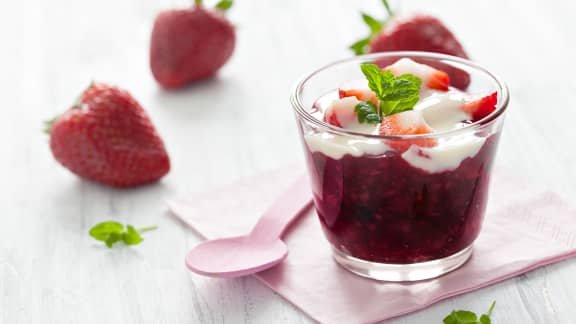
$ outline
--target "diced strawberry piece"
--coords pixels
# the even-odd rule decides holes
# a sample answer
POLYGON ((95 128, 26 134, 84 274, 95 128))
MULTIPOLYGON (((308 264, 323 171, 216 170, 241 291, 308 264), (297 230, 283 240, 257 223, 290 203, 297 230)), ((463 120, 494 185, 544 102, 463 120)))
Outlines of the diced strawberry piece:
POLYGON ((391 71, 394 75, 411 74, 421 79, 424 86, 430 89, 445 91, 449 90, 450 80, 448 75, 445 71, 438 70, 428 65, 418 63, 408 58, 404 58, 385 68, 385 70, 391 71))
POLYGON ((449 77, 449 81, 450 86, 454 87, 461 90, 466 90, 471 82, 471 77, 469 73, 464 70, 454 66, 447 63, 444 63, 440 61, 428 61, 427 64, 435 68, 435 69, 443 71, 447 73, 449 77))
POLYGON ((336 113, 335 113, 332 111, 327 111, 324 116, 324 122, 326 122, 330 124, 341 128, 343 127, 338 120, 337 117, 336 113))
POLYGON ((434 89, 444 91, 448 91, 449 89, 450 82, 448 74, 443 71, 437 70, 431 75, 431 76, 429 80, 427 81, 426 86, 431 89, 434 89))
POLYGON ((379 101, 377 97, 371 89, 369 88, 366 80, 358 81, 352 81, 340 86, 338 90, 340 98, 351 97, 356 97, 358 100, 368 102, 366 101, 371 101, 374 105, 379 106, 379 101))
POLYGON ((339 92, 340 98, 349 97, 356 97, 358 100, 367 102, 368 101, 372 102, 374 105, 378 106, 379 102, 377 97, 371 90, 367 89, 352 89, 346 90, 340 89, 339 92))
MULTIPOLYGON (((428 134, 432 133, 432 129, 427 125, 419 111, 411 110, 384 117, 379 130, 380 135, 388 136, 397 135, 411 135, 428 134)), ((430 147, 435 145, 436 141, 433 139, 413 139, 409 140, 390 140, 387 144, 401 153, 407 151, 411 145, 416 145, 422 147, 430 147)))
POLYGON ((371 101, 374 105, 378 106, 379 102, 377 97, 371 89, 369 88, 366 80, 358 80, 349 82, 339 87, 338 91, 340 98, 351 97, 356 97, 358 100, 368 102, 366 101, 371 101))
POLYGON ((356 106, 359 102, 356 97, 345 97, 345 98, 334 100, 326 109, 324 113, 324 121, 330 124, 338 127, 345 128, 358 123, 356 112, 354 110, 356 106))
POLYGON ((472 123, 480 120, 491 114, 491 113, 495 111, 497 102, 497 92, 494 93, 476 100, 465 103, 463 107, 463 110, 468 113, 472 116, 472 123))

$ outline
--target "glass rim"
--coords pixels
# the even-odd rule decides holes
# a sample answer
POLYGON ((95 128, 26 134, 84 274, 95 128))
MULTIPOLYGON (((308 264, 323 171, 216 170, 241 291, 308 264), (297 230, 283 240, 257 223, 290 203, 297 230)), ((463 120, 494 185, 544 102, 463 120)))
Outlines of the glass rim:
POLYGON ((341 135, 376 139, 395 140, 427 138, 437 138, 456 135, 464 133, 480 128, 493 122, 505 112, 509 103, 509 91, 507 85, 498 77, 483 67, 467 59, 449 55, 429 52, 415 51, 392 51, 356 56, 338 60, 316 69, 300 78, 293 87, 290 96, 290 101, 294 110, 301 118, 323 130, 341 135), (324 71, 347 63, 372 61, 380 58, 395 57, 402 57, 400 56, 408 57, 425 58, 439 60, 446 60, 468 66, 481 72, 492 78, 498 87, 497 92, 503 96, 498 101, 495 112, 475 122, 460 128, 427 134, 407 135, 382 135, 362 133, 344 129, 327 123, 312 116, 302 103, 301 94, 306 83, 315 76, 324 71))

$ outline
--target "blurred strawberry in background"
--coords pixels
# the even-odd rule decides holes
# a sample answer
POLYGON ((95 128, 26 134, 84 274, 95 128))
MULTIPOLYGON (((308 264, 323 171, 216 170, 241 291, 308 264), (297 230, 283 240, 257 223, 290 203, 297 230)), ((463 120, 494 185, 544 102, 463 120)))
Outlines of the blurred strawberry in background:
MULTIPOLYGON (((437 18, 430 15, 418 14, 396 15, 391 9, 387 1, 382 0, 388 14, 388 18, 382 21, 362 12, 363 21, 370 27, 370 35, 352 44, 349 48, 357 55, 369 53, 395 51, 419 51, 432 52, 467 58, 467 54, 463 47, 451 31, 437 18)), ((466 89, 470 82, 470 76, 465 72, 446 65, 435 64, 426 63, 446 72, 450 75, 451 85, 461 89, 466 89)))
POLYGON ((169 10, 161 12, 156 18, 152 31, 150 47, 150 65, 152 73, 157 82, 164 87, 169 89, 180 88, 194 81, 212 76, 228 61, 234 51, 236 38, 235 28, 223 14, 232 6, 232 0, 223 0, 216 4, 214 9, 205 7, 201 0, 196 0, 193 8, 169 10))

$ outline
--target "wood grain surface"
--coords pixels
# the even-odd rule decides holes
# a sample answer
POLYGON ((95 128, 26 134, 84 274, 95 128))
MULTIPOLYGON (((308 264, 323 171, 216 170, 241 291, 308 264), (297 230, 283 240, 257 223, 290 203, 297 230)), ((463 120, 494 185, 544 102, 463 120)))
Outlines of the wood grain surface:
MULTIPOLYGON (((238 0, 229 15, 239 30, 235 55, 218 77, 176 92, 163 91, 154 83, 148 68, 148 41, 154 16, 161 9, 187 5, 187 1, 149 0, 77 0, 25 1, 0 1, 0 106, 0 137, 2 152, 0 160, 0 323, 287 323, 311 323, 310 319, 253 278, 218 281, 189 274, 183 264, 183 255, 200 240, 166 211, 165 198, 206 190, 223 183, 301 159, 302 154, 288 100, 289 91, 296 78, 321 64, 351 55, 345 47, 367 32, 357 13, 360 8, 384 16, 378 0, 349 1, 345 0, 238 0), (78 179, 53 161, 42 123, 70 106, 77 95, 92 80, 111 82, 126 88, 146 107, 168 146, 174 169, 161 183, 131 190, 114 190, 78 179), (92 225, 110 218, 140 226, 159 225, 159 230, 146 234, 143 244, 131 248, 119 247, 110 250, 92 240, 87 233, 92 225)), ((462 41, 472 57, 508 82, 512 98, 497 163, 559 192, 569 199, 576 197, 576 85, 575 2, 522 0, 450 1, 401 0, 401 8, 432 12, 442 17, 462 41)), ((496 299, 493 323, 576 323, 576 260, 570 260, 541 269, 494 286, 444 301, 422 311, 395 319, 389 323, 438 323, 455 307, 482 312, 496 299)))

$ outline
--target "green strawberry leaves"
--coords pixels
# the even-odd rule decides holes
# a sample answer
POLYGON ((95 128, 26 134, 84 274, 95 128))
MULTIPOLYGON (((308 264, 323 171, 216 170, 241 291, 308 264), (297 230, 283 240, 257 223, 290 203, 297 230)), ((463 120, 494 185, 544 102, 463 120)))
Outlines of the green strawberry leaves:
POLYGON ((490 317, 496 304, 495 300, 491 305, 487 313, 481 315, 479 319, 475 313, 470 311, 464 310, 457 310, 452 311, 449 315, 444 318, 443 323, 446 324, 491 324, 491 319, 490 317))
POLYGON ((370 31, 368 36, 356 42, 348 47, 353 51, 355 55, 359 55, 367 53, 369 50, 369 44, 372 39, 381 32, 387 22, 394 14, 386 0, 382 0, 384 7, 385 7, 389 17, 382 21, 378 20, 372 16, 362 12, 361 16, 365 24, 369 27, 370 31))
POLYGON ((226 11, 231 8, 233 4, 233 0, 220 0, 215 6, 215 8, 222 11, 226 11))
MULTIPOLYGON (((231 8, 233 4, 233 0, 220 0, 215 6, 216 9, 221 11, 224 12, 231 8)), ((197 6, 202 6, 203 4, 203 0, 194 0, 194 4, 197 6)))
POLYGON ((370 35, 375 35, 380 32, 383 26, 383 23, 377 20, 371 16, 365 13, 361 13, 362 18, 365 23, 370 29, 370 35))
POLYGON ((349 48, 353 51, 355 55, 360 55, 364 54, 368 52, 368 46, 370 42, 371 38, 367 37, 356 42, 349 46, 349 48))
POLYGON ((131 225, 126 225, 126 230, 123 224, 113 221, 108 221, 97 224, 90 229, 89 234, 96 240, 105 242, 106 246, 110 249, 116 243, 121 241, 128 245, 136 245, 144 241, 140 234, 144 232, 157 229, 156 226, 145 227, 137 230, 131 225))

